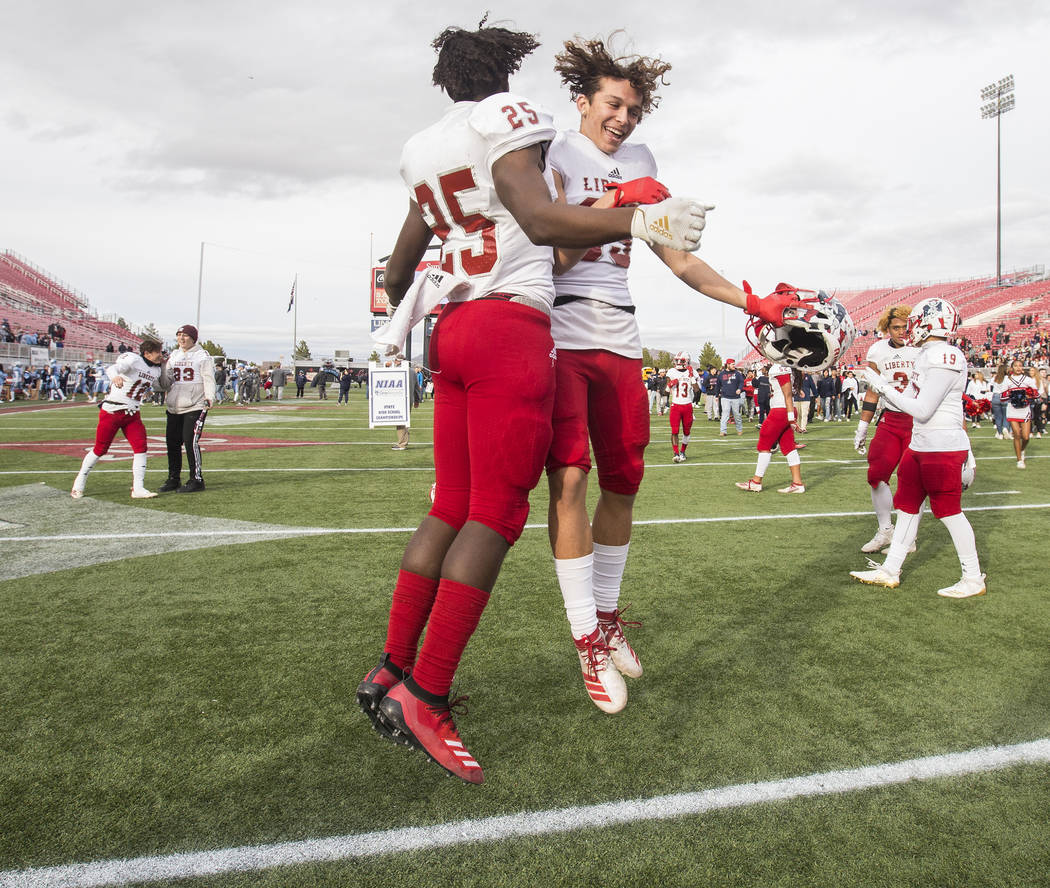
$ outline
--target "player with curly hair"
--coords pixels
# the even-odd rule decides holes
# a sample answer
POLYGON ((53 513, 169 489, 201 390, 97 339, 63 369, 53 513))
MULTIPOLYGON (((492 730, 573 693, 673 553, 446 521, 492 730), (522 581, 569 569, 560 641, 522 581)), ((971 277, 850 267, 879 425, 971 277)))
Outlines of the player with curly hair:
POLYGON ((453 677, 494 587, 505 555, 523 530, 529 507, 528 496, 540 478, 550 442, 556 355, 549 327, 554 297, 552 244, 586 248, 634 236, 677 249, 697 249, 704 220, 702 205, 686 199, 668 199, 653 207, 600 210, 555 203, 544 171, 547 149, 556 134, 551 116, 528 99, 509 92, 509 76, 538 44, 532 35, 482 23, 476 31, 446 28, 432 44, 439 54, 433 80, 456 102, 440 120, 407 141, 401 159, 401 175, 410 192, 409 208, 385 273, 389 302, 411 309, 422 287, 450 279, 456 282, 432 335, 429 358, 435 386, 434 453, 436 480, 432 508, 406 546, 393 595, 384 654, 358 687, 358 702, 381 734, 421 750, 449 773, 474 784, 484 781, 482 771, 456 731, 449 697, 453 677), (441 274, 423 276, 409 296, 418 263, 435 234, 442 243, 441 274))
MULTIPOLYGON (((858 452, 867 455, 868 466, 867 479, 871 489, 871 498, 878 524, 875 536, 860 548, 863 553, 872 553, 887 550, 893 537, 893 523, 892 519, 893 497, 889 482, 910 442, 913 422, 912 417, 884 399, 883 408, 870 446, 864 446, 867 432, 876 412, 880 398, 875 389, 869 388, 865 394, 853 443, 858 452)), ((869 349, 866 357, 867 367, 878 373, 901 393, 907 389, 919 349, 908 343, 908 320, 912 306, 901 304, 888 307, 877 322, 877 329, 885 338, 878 339, 869 349)))
MULTIPOLYGON (((623 613, 619 600, 631 535, 634 502, 644 471, 644 452, 649 440, 649 415, 645 389, 638 384, 642 369, 642 346, 628 279, 632 240, 627 237, 587 251, 556 248, 552 333, 558 353, 553 442, 546 464, 550 491, 549 532, 556 572, 585 685, 592 702, 605 712, 615 713, 626 705, 627 691, 623 676, 641 676, 641 661, 625 637, 623 613), (585 501, 593 446, 600 492, 592 520, 585 501)), ((668 198, 669 191, 656 179, 657 165, 648 146, 627 141, 645 116, 659 105, 659 91, 671 66, 661 59, 615 53, 604 40, 567 40, 554 65, 581 116, 578 130, 560 132, 548 152, 559 201, 568 206, 616 207, 651 204, 668 198)), ((794 296, 778 295, 763 300, 729 282, 696 256, 650 243, 657 256, 687 285, 704 295, 779 324, 794 296)))

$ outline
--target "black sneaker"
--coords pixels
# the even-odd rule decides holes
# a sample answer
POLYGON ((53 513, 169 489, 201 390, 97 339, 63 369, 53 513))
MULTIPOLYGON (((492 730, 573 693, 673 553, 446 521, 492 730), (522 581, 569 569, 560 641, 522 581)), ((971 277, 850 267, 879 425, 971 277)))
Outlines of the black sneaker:
POLYGON ((177 489, 179 493, 190 493, 205 490, 205 485, 203 480, 195 479, 191 479, 177 489))
POLYGON ((391 687, 404 679, 406 672, 391 662, 388 654, 384 652, 377 666, 366 675, 357 688, 357 700, 361 708, 371 721, 375 729, 383 735, 393 739, 389 732, 377 719, 379 705, 391 687))
POLYGON ((170 477, 158 488, 160 492, 169 492, 178 490, 181 485, 181 482, 179 478, 174 478, 170 477))

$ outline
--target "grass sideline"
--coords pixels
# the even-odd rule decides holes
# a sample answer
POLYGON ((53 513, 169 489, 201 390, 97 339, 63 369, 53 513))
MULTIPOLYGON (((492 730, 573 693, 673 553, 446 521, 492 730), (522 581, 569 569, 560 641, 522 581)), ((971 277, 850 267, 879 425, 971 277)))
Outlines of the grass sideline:
MULTIPOLYGON (((623 714, 606 717, 586 700, 567 634, 543 529, 528 529, 511 555, 456 681, 473 698, 459 728, 488 775, 480 790, 445 778, 434 766, 375 737, 352 701, 353 689, 382 646, 390 586, 406 533, 322 536, 233 545, 82 567, 0 583, 6 619, 0 627, 0 820, 0 870, 329 836, 697 790, 1041 738, 1050 734, 1050 614, 1040 556, 1046 511, 998 508, 1050 503, 1047 463, 1033 440, 1027 471, 1016 470, 1009 444, 977 431, 978 482, 963 500, 977 536, 990 591, 983 599, 949 603, 932 593, 959 575, 947 531, 927 515, 897 591, 860 586, 847 578, 873 528, 862 462, 851 450, 852 424, 813 425, 802 454, 806 496, 746 495, 731 486, 753 469, 755 432, 723 439, 701 416, 684 466, 671 465, 666 418, 656 418, 637 518, 652 521, 810 513, 863 513, 854 517, 641 525, 635 532, 623 599, 644 624, 635 634, 646 668, 623 714)), ((597 880, 624 885, 1039 885, 1050 871, 1045 830, 1050 768, 1027 766, 995 773, 572 834, 186 881, 195 885, 532 885, 539 877, 566 884, 597 880)), ((206 493, 134 503, 137 508, 308 527, 414 527, 425 509, 431 479, 430 404, 417 411, 410 450, 392 453, 393 430, 368 430, 362 398, 347 408, 312 402, 214 411, 206 434, 334 442, 301 448, 205 453, 206 493)), ((24 440, 90 440, 96 412, 78 407, 25 413, 0 410, 0 444, 24 440)), ((61 475, 0 474, 0 486, 42 482, 67 491, 80 459, 4 448, 2 473, 62 471, 61 475)), ((88 496, 127 505, 129 461, 92 473, 88 496)), ((546 520, 543 484, 533 496, 532 525, 546 520)), ((163 435, 163 411, 146 408, 149 434, 163 435)), ((778 456, 767 475, 773 487, 789 476, 778 456)), ((163 479, 163 460, 151 459, 147 485, 163 479)))

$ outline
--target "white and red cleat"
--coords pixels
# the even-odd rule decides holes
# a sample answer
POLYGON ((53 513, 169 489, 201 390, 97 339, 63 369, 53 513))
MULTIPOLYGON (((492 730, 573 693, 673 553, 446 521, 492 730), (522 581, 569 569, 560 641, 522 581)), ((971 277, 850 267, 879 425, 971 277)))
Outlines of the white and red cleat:
POLYGON ((804 494, 806 490, 805 485, 792 482, 789 486, 778 490, 779 493, 790 494, 804 494))
POLYGON ((642 626, 640 621, 623 621, 622 616, 623 611, 617 608, 611 612, 597 611, 599 628, 610 653, 612 661, 618 671, 623 675, 634 678, 640 677, 644 672, 637 654, 625 638, 624 626, 635 628, 642 626))
MULTIPOLYGON (((378 720, 393 739, 399 743, 419 749, 431 760, 451 775, 473 784, 481 784, 484 780, 483 770, 467 749, 456 729, 451 711, 468 698, 460 697, 450 702, 447 697, 424 699, 419 695, 427 693, 422 689, 409 688, 408 683, 413 680, 409 678, 390 687, 379 705, 378 720)), ((462 707, 456 711, 466 712, 462 707)))
POLYGON ((752 492, 762 492, 762 484, 751 479, 745 482, 735 482, 737 487, 742 490, 752 492))
POLYGON ((609 648, 604 639, 600 625, 592 634, 580 639, 573 639, 580 661, 585 687, 591 699, 600 710, 611 714, 621 711, 627 703, 627 689, 623 677, 612 662, 609 648))

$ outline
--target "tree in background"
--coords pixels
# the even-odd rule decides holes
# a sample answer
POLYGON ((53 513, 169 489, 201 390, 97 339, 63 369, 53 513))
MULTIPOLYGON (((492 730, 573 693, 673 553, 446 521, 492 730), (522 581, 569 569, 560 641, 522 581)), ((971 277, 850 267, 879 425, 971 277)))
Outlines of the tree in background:
POLYGON ((672 365, 673 361, 671 353, 665 350, 659 350, 653 353, 654 364, 652 365, 658 369, 669 369, 672 365))
POLYGON ((705 342, 697 359, 698 365, 701 369, 705 369, 709 366, 713 366, 717 370, 721 369, 722 365, 722 360, 713 346, 710 342, 705 342))
POLYGON ((292 355, 292 360, 311 360, 312 356, 310 350, 303 338, 294 349, 292 355))
POLYGON ((209 354, 213 356, 220 356, 225 357, 226 355, 225 350, 220 346, 210 340, 205 341, 200 343, 201 347, 209 354))
POLYGON ((163 341, 163 338, 154 324, 151 321, 143 330, 143 335, 146 337, 152 338, 158 341, 163 341))
POLYGON ((368 358, 369 362, 380 362, 380 357, 377 351, 373 350, 368 358))
POLYGON ((125 319, 121 315, 116 321, 117 326, 124 330, 128 330, 130 329, 125 319))

